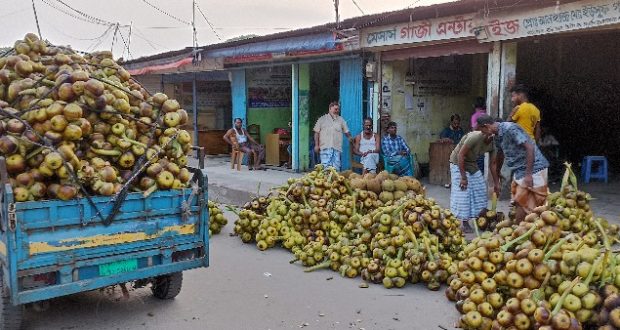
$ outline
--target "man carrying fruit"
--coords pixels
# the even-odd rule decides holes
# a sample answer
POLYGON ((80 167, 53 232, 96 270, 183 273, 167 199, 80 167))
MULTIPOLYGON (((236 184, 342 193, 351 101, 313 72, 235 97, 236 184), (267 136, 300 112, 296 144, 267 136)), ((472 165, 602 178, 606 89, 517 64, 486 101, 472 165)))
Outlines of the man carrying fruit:
POLYGON ((339 114, 340 108, 338 102, 331 102, 329 106, 329 112, 318 119, 314 127, 314 131, 315 153, 320 154, 320 160, 324 167, 333 167, 340 172, 341 163, 342 143, 342 134, 346 135, 350 143, 354 140, 353 139, 345 120, 339 114))
POLYGON ((549 164, 533 140, 518 124, 510 122, 498 122, 488 115, 483 115, 477 119, 478 127, 484 134, 489 136, 494 134, 498 151, 499 167, 505 160, 507 165, 514 171, 511 190, 513 201, 516 207, 516 218, 518 222, 524 219, 526 214, 536 207, 544 204, 548 191, 548 170, 549 164))
POLYGON ((493 136, 487 135, 479 131, 473 131, 465 135, 456 146, 450 155, 451 187, 450 208, 457 218, 462 221, 462 227, 464 232, 473 232, 468 222, 469 219, 474 219, 479 216, 480 211, 487 206, 487 186, 485 178, 476 161, 485 154, 489 152, 490 158, 490 172, 493 179, 495 193, 499 193, 499 178, 496 163, 496 148, 493 140, 493 136))

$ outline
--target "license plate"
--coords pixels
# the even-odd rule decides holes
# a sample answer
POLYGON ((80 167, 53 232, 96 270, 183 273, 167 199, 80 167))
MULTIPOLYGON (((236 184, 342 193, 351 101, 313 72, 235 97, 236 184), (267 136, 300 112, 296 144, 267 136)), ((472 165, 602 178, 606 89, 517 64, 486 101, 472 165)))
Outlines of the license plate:
POLYGON ((120 261, 99 265, 99 272, 100 276, 107 276, 119 274, 129 272, 138 269, 138 263, 137 259, 126 260, 120 261))

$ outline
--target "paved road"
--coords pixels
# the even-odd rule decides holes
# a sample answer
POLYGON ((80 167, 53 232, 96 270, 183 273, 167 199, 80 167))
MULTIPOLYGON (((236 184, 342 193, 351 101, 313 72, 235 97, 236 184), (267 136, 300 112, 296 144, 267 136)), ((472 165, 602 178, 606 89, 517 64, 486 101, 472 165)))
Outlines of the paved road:
POLYGON ((180 295, 173 301, 160 301, 151 297, 149 289, 139 289, 131 292, 128 300, 122 297, 118 289, 114 292, 93 292, 74 295, 52 301, 50 309, 44 312, 27 311, 24 329, 259 329, 376 329, 451 329, 458 315, 452 304, 447 301, 442 292, 432 292, 420 285, 410 285, 403 289, 388 290, 373 284, 368 289, 359 288, 362 279, 346 279, 328 270, 305 274, 299 265, 290 265, 291 254, 282 248, 260 253, 254 246, 241 243, 239 239, 228 235, 233 227, 229 224, 222 233, 211 240, 211 268, 184 272, 184 286, 180 295))

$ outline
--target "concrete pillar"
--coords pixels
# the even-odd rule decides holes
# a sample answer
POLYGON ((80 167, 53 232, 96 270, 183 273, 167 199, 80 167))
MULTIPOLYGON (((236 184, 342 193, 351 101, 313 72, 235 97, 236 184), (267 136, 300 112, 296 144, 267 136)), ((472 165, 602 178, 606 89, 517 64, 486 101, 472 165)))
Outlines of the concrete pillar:
MULTIPOLYGON (((231 71, 231 83, 232 105, 232 112, 233 118, 241 118, 245 124, 246 123, 247 113, 247 91, 245 69, 239 69, 231 71)), ((233 123, 228 123, 231 125, 233 123)))
POLYGON ((510 89, 514 86, 516 77, 517 49, 517 42, 503 42, 501 48, 501 67, 499 109, 499 117, 506 119, 511 112, 512 108, 510 93, 510 89))
POLYGON ((501 42, 494 42, 493 45, 492 50, 489 54, 487 76, 487 95, 486 99, 487 105, 487 113, 492 116, 499 116, 500 90, 501 62, 501 42))
POLYGON ((309 95, 310 83, 309 64, 293 64, 292 67, 292 155, 292 169, 298 172, 307 170, 309 166, 310 125, 309 120, 309 95))

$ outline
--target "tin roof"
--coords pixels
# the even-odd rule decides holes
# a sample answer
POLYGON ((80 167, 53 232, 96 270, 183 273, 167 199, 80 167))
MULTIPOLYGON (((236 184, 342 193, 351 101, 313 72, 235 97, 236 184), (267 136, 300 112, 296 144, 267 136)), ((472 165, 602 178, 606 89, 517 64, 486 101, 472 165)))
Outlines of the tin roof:
MULTIPOLYGON (((199 47, 199 51, 206 51, 234 47, 259 42, 303 36, 320 33, 341 31, 352 29, 359 30, 368 27, 384 25, 409 21, 451 16, 475 12, 482 10, 490 12, 507 9, 514 9, 534 4, 538 6, 553 3, 555 0, 495 0, 491 2, 487 0, 461 0, 419 7, 409 8, 396 11, 386 12, 356 17, 341 21, 339 26, 334 22, 321 25, 282 32, 240 40, 228 41, 199 47)), ((183 49, 156 54, 127 61, 122 64, 131 68, 137 68, 147 65, 158 65, 192 55, 192 47, 187 47, 183 49)))

